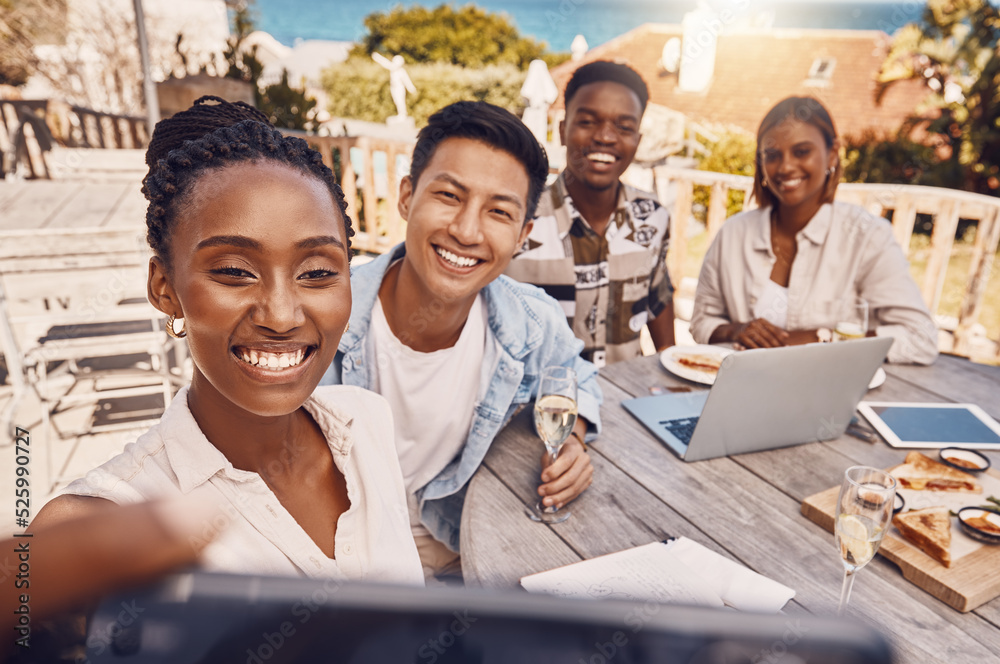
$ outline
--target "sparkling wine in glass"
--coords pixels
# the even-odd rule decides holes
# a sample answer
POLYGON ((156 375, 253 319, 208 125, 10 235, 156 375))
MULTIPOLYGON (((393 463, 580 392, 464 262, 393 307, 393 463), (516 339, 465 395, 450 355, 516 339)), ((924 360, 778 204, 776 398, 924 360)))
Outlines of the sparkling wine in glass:
MULTIPOLYGON (((534 411, 535 427, 545 446, 550 464, 555 461, 564 442, 572 431, 577 419, 577 380, 575 372, 570 367, 552 366, 543 370, 534 411)), ((539 499, 533 512, 528 512, 532 519, 548 523, 559 523, 566 520, 570 515, 569 508, 558 509, 554 506, 545 506, 539 499)))
POLYGON ((849 600, 855 574, 873 558, 878 549, 892 516, 897 481, 886 472, 872 467, 854 466, 846 470, 836 505, 835 538, 837 546, 845 571, 837 615, 843 615, 849 600))
POLYGON ((866 336, 868 329, 869 307, 868 303, 864 298, 854 297, 843 303, 842 309, 834 331, 834 338, 838 341, 862 338, 866 336))

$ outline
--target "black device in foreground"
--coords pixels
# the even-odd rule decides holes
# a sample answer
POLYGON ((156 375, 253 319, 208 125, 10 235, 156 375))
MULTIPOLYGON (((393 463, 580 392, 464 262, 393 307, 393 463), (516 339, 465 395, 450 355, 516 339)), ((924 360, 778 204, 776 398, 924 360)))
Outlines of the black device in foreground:
POLYGON ((253 577, 197 573, 177 576, 151 590, 123 595, 103 602, 91 621, 87 642, 87 657, 90 662, 252 664, 335 662, 415 663, 436 664, 509 662, 519 664, 649 664, 658 663, 733 664, 737 663, 886 664, 892 661, 890 647, 883 637, 864 624, 814 616, 764 615, 640 602, 571 600, 545 595, 446 588, 427 589, 379 585, 343 584, 306 579, 253 577))

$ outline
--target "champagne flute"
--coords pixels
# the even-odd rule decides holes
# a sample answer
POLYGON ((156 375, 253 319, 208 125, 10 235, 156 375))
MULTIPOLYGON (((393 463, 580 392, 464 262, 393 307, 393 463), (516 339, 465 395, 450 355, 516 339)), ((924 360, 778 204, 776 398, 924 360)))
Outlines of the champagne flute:
POLYGON ((834 339, 838 341, 862 338, 866 336, 868 329, 869 304, 864 298, 854 297, 844 303, 834 331, 834 339))
POLYGON ((843 615, 849 599, 856 572, 863 567, 874 557, 892 517, 896 486, 896 480, 885 471, 865 466, 853 466, 845 471, 836 506, 835 536, 838 549, 845 569, 845 573, 837 615, 843 615))
MULTIPOLYGON (((545 445, 550 464, 555 461, 564 442, 572 431, 577 419, 577 378, 574 369, 560 366, 550 366, 543 370, 534 409, 535 427, 545 445)), ((554 506, 545 506, 539 499, 532 514, 529 510, 529 515, 533 520, 549 523, 560 523, 570 517, 569 508, 558 509, 554 506)))

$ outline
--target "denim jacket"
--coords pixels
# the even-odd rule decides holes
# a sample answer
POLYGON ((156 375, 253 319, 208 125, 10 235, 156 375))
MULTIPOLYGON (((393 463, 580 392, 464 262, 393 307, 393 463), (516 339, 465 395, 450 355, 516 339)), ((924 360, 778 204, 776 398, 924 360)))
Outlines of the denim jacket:
MULTIPOLYGON (((482 400, 477 403, 469 434, 461 454, 417 493, 422 523, 436 538, 455 551, 459 551, 459 529, 467 484, 481 464, 495 436, 522 406, 533 400, 541 372, 548 365, 562 365, 574 368, 578 378, 578 412, 590 423, 588 437, 600 432, 599 408, 603 396, 597 382, 597 368, 579 356, 583 344, 573 334, 558 303, 540 289, 500 276, 481 291, 487 311, 487 323, 494 341, 487 343, 481 371, 496 371, 488 381, 482 400)), ((405 246, 401 244, 375 260, 352 270, 353 305, 349 329, 343 337, 333 362, 320 384, 345 384, 371 388, 373 379, 369 346, 366 339, 379 289, 388 267, 405 253, 405 246)))

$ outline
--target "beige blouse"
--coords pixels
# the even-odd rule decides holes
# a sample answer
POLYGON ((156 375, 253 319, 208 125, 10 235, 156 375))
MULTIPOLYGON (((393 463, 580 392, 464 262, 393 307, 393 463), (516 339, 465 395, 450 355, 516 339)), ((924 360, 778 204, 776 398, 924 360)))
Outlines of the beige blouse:
MULTIPOLYGON (((893 236, 889 222, 851 204, 836 202, 823 205, 806 227, 796 235, 797 253, 789 276, 787 323, 788 330, 834 328, 848 298, 861 297, 869 302, 869 327, 879 336, 892 336, 895 340, 888 354, 889 362, 931 364, 937 356, 937 331, 918 289, 910 274, 907 260, 893 236)), ((770 238, 770 207, 739 213, 726 222, 711 245, 701 267, 690 330, 696 342, 706 344, 717 326, 732 322, 746 322, 753 319, 752 312, 768 281, 775 261, 770 238)))
POLYGON ((63 493, 105 498, 121 505, 183 495, 220 505, 227 521, 220 535, 201 552, 201 567, 209 571, 265 575, 283 575, 423 585, 423 573, 411 534, 402 477, 394 447, 392 415, 385 399, 372 392, 351 386, 320 386, 304 404, 326 436, 336 465, 345 477, 351 507, 339 517, 333 559, 328 557, 287 511, 257 473, 236 469, 200 430, 187 405, 187 387, 180 390, 158 423, 113 459, 70 484, 63 493))

